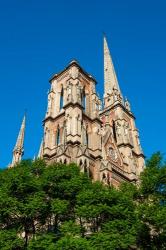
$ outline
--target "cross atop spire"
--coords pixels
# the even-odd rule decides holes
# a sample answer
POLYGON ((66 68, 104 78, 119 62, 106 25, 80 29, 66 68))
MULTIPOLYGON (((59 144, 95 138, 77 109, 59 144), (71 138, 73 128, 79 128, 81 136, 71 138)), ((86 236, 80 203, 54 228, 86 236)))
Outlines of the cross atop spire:
POLYGON ((17 139, 13 152, 13 158, 11 167, 12 166, 13 166, 21 161, 21 159, 24 153, 24 142, 25 128, 26 116, 24 115, 20 130, 18 135, 17 139))
POLYGON ((116 74, 113 63, 112 59, 108 46, 105 34, 104 36, 104 93, 105 95, 110 94, 113 92, 113 89, 119 90, 118 91, 121 96, 121 93, 118 82, 116 74))

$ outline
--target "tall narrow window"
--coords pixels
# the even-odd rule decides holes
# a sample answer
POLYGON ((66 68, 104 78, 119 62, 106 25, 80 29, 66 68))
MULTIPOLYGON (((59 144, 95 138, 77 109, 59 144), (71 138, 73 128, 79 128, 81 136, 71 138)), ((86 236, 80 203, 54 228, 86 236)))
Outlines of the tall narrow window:
POLYGON ((83 90, 82 95, 82 105, 85 111, 86 107, 86 99, 85 90, 83 90))
POLYGON ((87 130, 88 128, 86 126, 86 144, 88 147, 89 138, 87 130))
POLYGON ((115 122, 113 120, 113 135, 115 142, 117 142, 116 129, 115 122))
POLYGON ((88 174, 88 172, 87 163, 85 159, 84 164, 84 173, 88 174))
POLYGON ((67 164, 67 160, 65 158, 64 163, 65 164, 67 164))
POLYGON ((61 144, 60 143, 60 129, 58 127, 57 134, 57 139, 56 137, 57 141, 57 145, 61 144))
POLYGON ((60 110, 62 110, 64 104, 63 103, 63 89, 62 87, 60 98, 60 110))

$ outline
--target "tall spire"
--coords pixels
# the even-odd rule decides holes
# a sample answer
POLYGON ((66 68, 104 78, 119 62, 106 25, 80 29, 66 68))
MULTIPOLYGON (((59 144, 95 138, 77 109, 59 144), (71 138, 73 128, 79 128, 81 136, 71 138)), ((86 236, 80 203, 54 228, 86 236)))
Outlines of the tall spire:
POLYGON ((113 89, 117 89, 119 93, 120 95, 121 93, 118 82, 116 74, 113 63, 112 59, 108 46, 107 41, 105 35, 104 37, 104 93, 105 95, 110 94, 113 92, 113 89))
POLYGON ((20 130, 18 135, 16 143, 13 151, 13 155, 12 166, 13 166, 21 161, 21 159, 24 153, 24 140, 25 130, 25 126, 26 116, 24 115, 20 130))

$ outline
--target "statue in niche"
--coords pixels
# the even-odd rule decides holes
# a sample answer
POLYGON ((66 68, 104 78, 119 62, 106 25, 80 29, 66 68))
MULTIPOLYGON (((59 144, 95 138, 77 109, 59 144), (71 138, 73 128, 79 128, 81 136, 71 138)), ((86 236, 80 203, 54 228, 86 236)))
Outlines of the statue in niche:
POLYGON ((66 128, 67 134, 68 136, 71 132, 71 117, 68 113, 67 115, 66 120, 66 128))
POLYGON ((113 89, 113 95, 114 101, 115 103, 118 99, 118 90, 114 88, 113 89))
POLYGON ((70 81, 69 84, 67 87, 67 101, 71 101, 72 87, 70 81))
POLYGON ((105 185, 107 182, 107 178, 105 173, 103 173, 102 176, 102 180, 105 185))
POLYGON ((122 98, 118 90, 118 88, 117 90, 114 86, 113 88, 113 100, 114 102, 118 101, 121 102, 122 98))
POLYGON ((125 102, 125 107, 129 112, 131 110, 129 101, 128 101, 126 97, 125 102))
POLYGON ((107 132, 105 126, 103 126, 100 130, 100 132, 99 132, 101 136, 101 148, 102 152, 103 160, 106 160, 107 156, 106 151, 105 144, 104 144, 106 132, 107 132))
POLYGON ((117 135, 119 138, 121 135, 121 126, 118 122, 116 127, 117 135))
POLYGON ((138 146, 140 146, 140 143, 139 134, 137 130, 136 137, 136 138, 138 146))
POLYGON ((62 142, 64 145, 65 147, 66 143, 66 138, 67 134, 66 127, 66 121, 64 121, 62 131, 62 142))
POLYGON ((128 157, 131 167, 131 172, 134 173, 136 172, 136 168, 134 167, 136 167, 135 163, 136 163, 134 158, 131 152, 128 157))
POLYGON ((88 138, 87 127, 85 123, 82 123, 82 139, 83 145, 86 145, 87 147, 88 143, 88 138))
POLYGON ((126 125, 124 125, 124 133, 126 137, 128 134, 128 126, 126 125))
POLYGON ((117 154, 115 150, 111 147, 109 147, 108 154, 114 162, 115 161, 117 160, 117 154))
POLYGON ((103 173, 102 176, 102 182, 107 185, 110 185, 110 178, 109 173, 103 173))
POLYGON ((48 101, 47 114, 50 114, 51 110, 52 102, 52 98, 50 94, 48 94, 48 101))
POLYGON ((81 126, 80 128, 81 122, 80 115, 79 113, 76 117, 76 133, 79 134, 80 134, 80 132, 81 126))
POLYGON ((123 163, 127 164, 127 160, 125 155, 122 153, 121 154, 121 158, 122 156, 123 163))
POLYGON ((100 99, 99 102, 99 111, 102 110, 102 103, 100 99))
POLYGON ((79 84, 77 84, 76 87, 77 101, 79 103, 81 103, 81 86, 80 88, 79 84))
POLYGON ((95 88, 95 84, 92 84, 92 93, 95 93, 96 92, 95 88))
POLYGON ((99 109, 99 104, 100 103, 96 102, 96 110, 98 113, 99 109))
POLYGON ((72 67, 70 70, 70 76, 74 79, 76 79, 78 76, 79 71, 77 67, 72 67))

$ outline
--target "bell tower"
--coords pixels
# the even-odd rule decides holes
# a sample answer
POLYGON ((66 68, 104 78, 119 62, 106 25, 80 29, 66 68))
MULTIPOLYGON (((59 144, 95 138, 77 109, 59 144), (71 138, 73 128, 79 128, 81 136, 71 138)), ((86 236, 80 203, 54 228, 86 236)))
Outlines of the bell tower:
POLYGON ((101 121, 99 117, 99 110, 101 105, 101 101, 97 95, 95 90, 96 80, 81 68, 77 61, 74 60, 61 72, 53 76, 50 80, 51 87, 48 96, 48 105, 46 115, 44 121, 44 138, 42 146, 42 157, 49 162, 60 162, 65 163, 74 162, 80 165, 81 169, 85 171, 95 179, 99 179, 94 170, 94 166, 99 168, 99 160, 101 157, 101 135, 100 133, 101 121))

